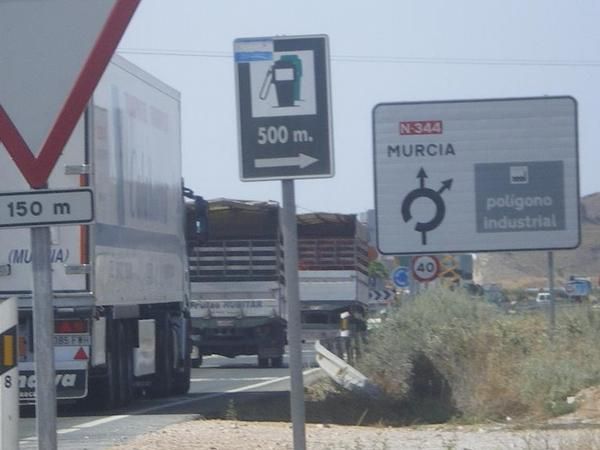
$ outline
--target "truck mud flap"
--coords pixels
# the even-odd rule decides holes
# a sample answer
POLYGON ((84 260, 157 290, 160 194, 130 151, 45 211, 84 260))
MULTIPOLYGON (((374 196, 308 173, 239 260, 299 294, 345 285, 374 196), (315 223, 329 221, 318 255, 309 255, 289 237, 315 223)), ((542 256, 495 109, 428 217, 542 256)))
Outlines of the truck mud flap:
MULTIPOLYGON (((86 397, 87 392, 87 370, 73 370, 67 369, 65 370, 56 370, 56 395, 58 400, 75 399, 86 397)), ((34 371, 30 370, 24 370, 19 372, 19 387, 20 403, 25 404, 34 403, 36 396, 35 392, 36 380, 34 371)))

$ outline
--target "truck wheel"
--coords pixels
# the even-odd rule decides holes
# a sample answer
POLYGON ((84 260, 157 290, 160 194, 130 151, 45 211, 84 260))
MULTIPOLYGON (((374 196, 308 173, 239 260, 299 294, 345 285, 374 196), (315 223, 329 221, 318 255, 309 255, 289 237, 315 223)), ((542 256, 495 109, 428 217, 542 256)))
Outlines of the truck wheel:
POLYGON ((156 327, 155 364, 156 369, 150 389, 150 394, 154 397, 164 397, 169 395, 173 390, 174 375, 173 372, 174 360, 173 341, 168 313, 155 318, 156 327))
POLYGON ((117 330, 116 321, 109 318, 106 321, 106 341, 105 345, 106 357, 106 372, 104 376, 96 378, 90 378, 88 400, 93 407, 102 410, 109 410, 118 407, 119 403, 119 370, 118 372, 119 361, 118 348, 116 336, 117 330))
POLYGON ((203 361, 203 355, 200 355, 196 358, 192 359, 192 367, 194 368, 198 368, 202 365, 203 361))
POLYGON ((281 368, 283 365, 283 356, 279 356, 275 357, 272 357, 271 360, 271 366, 274 368, 281 368))
POLYGON ((268 358, 264 358, 258 357, 258 366, 261 368, 267 368, 268 366, 269 359, 268 358))

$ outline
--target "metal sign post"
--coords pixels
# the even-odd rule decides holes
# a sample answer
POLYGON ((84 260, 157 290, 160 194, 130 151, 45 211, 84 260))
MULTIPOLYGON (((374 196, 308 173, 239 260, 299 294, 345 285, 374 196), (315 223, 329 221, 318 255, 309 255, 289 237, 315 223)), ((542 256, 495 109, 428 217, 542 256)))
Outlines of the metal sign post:
POLYGON ((553 339, 554 337, 556 326, 556 299, 554 289, 554 262, 553 251, 547 252, 548 268, 549 295, 550 296, 549 313, 549 318, 550 338, 553 339))
POLYGON ((56 395, 53 338, 54 324, 52 294, 52 283, 50 253, 50 227, 45 227, 31 228, 33 291, 33 311, 36 385, 36 422, 39 447, 50 450, 55 450, 57 446, 56 423, 56 395))
POLYGON ((13 297, 5 300, 0 300, 0 449, 18 449, 18 424, 19 416, 18 391, 17 346, 17 311, 16 298, 13 297))
POLYGON ((283 207, 281 220, 284 245, 284 258, 286 293, 288 308, 288 333, 291 379, 291 414, 293 430, 293 438, 294 450, 302 450, 306 449, 305 434, 305 417, 304 390, 302 364, 301 309, 299 291, 297 226, 294 184, 294 180, 282 180, 282 193, 283 207))
MULTIPOLYGON (((56 420, 56 393, 53 339, 54 335, 50 229, 48 226, 34 226, 39 225, 83 224, 92 222, 94 218, 92 191, 88 189, 76 189, 55 191, 39 190, 22 192, 0 193, 0 228, 33 226, 30 230, 31 243, 32 291, 34 334, 36 394, 36 423, 39 447, 50 450, 57 449, 56 420)), ((15 375, 15 392, 18 392, 17 376, 15 375)))
POLYGON ((234 46, 237 96, 240 175, 241 181, 282 180, 282 193, 283 207, 281 221, 284 243, 284 255, 291 381, 291 412, 295 450, 305 450, 305 415, 301 334, 301 309, 299 292, 297 228, 294 187, 294 178, 321 178, 333 176, 333 139, 331 113, 328 36, 322 35, 307 36, 289 36, 235 39, 234 46))

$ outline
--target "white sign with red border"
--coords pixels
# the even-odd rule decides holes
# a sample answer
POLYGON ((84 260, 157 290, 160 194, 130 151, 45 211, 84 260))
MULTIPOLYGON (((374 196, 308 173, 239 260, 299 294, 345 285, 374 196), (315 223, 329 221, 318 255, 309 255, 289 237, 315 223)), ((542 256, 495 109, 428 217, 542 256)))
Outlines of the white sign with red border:
POLYGON ((413 276, 417 281, 424 282, 428 282, 432 281, 436 279, 439 273, 440 269, 440 264, 438 259, 434 256, 426 255, 418 256, 412 259, 412 272, 413 276))
MULTIPOLYGON (((0 153, 6 150, 31 188, 44 187, 65 145, 73 131, 131 19, 141 0, 47 0, 43 1, 0 1, 0 60, 2 64, 2 82, 0 86, 0 153)), ((10 190, 15 187, 0 185, 0 190, 10 190)))

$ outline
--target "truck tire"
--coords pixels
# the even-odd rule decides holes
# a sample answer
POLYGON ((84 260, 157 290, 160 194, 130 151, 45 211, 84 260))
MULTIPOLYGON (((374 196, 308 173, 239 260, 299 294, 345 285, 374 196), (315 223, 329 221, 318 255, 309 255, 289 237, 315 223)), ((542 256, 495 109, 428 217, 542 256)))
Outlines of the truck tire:
POLYGON ((263 368, 267 368, 269 364, 269 358, 264 358, 258 357, 258 367, 263 368))
POLYGON ((156 370, 150 388, 150 395, 153 397, 165 397, 173 392, 174 380, 174 345, 170 322, 170 316, 166 314, 155 317, 156 329, 155 362, 156 370))
POLYGON ((106 324, 106 341, 105 345, 106 357, 106 368, 104 376, 90 378, 88 396, 88 400, 92 407, 101 410, 110 410, 119 406, 119 357, 118 352, 119 346, 116 337, 117 332, 116 321, 107 317, 106 324))
POLYGON ((191 366, 194 368, 200 368, 203 362, 203 355, 200 354, 197 358, 192 359, 192 361, 191 366))
POLYGON ((271 360, 271 366, 274 368, 279 368, 283 367, 283 356, 279 356, 275 357, 272 357, 271 360))

